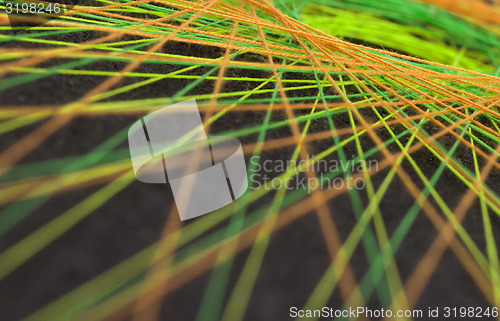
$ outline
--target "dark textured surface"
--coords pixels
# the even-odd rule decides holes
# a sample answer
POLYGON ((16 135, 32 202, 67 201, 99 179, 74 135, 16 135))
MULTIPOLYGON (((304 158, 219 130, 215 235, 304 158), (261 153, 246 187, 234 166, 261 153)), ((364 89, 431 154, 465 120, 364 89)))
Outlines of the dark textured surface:
MULTIPOLYGON (((171 193, 167 186, 145 184, 135 181, 71 229, 0 282, 0 321, 19 320, 159 240, 173 202, 171 193)), ((273 234, 250 301, 245 320, 289 320, 288 311, 291 306, 302 307, 329 264, 329 258, 315 211, 273 234)), ((140 115, 125 116, 77 117, 23 159, 22 164, 86 154, 110 137, 131 125, 140 115)), ((416 308, 425 309, 437 306, 489 306, 474 282, 451 251, 447 250, 416 308)), ((53 75, 41 80, 0 92, 0 101, 6 105, 52 104, 59 105, 74 101, 104 81, 104 77, 53 75)), ((0 239, 1 252, 67 210, 101 187, 93 186, 55 195, 0 239)), ((408 277, 437 234, 435 228, 421 211, 395 257, 403 281, 408 277)), ((189 321, 194 320, 210 274, 206 273, 166 297, 162 303, 161 320, 189 321)), ((397 178, 392 182, 380 207, 389 235, 393 232, 404 214, 415 201, 397 178)), ((163 80, 114 97, 109 100, 168 97, 187 85, 187 81, 163 80)), ((349 196, 345 194, 327 203, 342 240, 346 239, 356 221, 349 196)), ((453 210, 467 189, 454 175, 445 170, 435 189, 453 210)), ((230 113, 219 120, 212 126, 211 133, 262 123, 265 112, 243 113, 230 113)), ((480 208, 476 201, 465 218, 464 227, 483 251, 485 245, 480 208)), ((421 150, 412 155, 426 176, 431 177, 439 165, 439 161, 429 152, 421 150)), ((359 245, 350 262, 357 279, 361 279, 369 267, 363 247, 359 245)), ((2 135, 0 150, 4 150, 43 123, 41 122, 2 135)), ((228 288, 230 294, 248 256, 248 249, 235 256, 228 288)), ((126 64, 99 61, 86 66, 85 69, 106 70, 121 70, 126 64)), ((293 148, 287 147, 263 154, 266 159, 289 160, 293 148)), ((216 49, 191 46, 188 53, 198 56, 207 57, 222 55, 216 49)), ((149 64, 140 66, 137 71, 171 72, 175 67, 149 64)), ((322 140, 307 146, 313 154, 332 146, 332 141, 322 140)), ((206 81, 189 94, 212 93, 214 82, 206 81)), ((457 155, 461 162, 470 166, 473 158, 468 151, 458 148, 457 155)), ((291 136, 290 129, 271 130, 266 139, 291 136)), ((170 42, 163 50, 167 52, 186 52, 188 48, 170 42)), ((421 189, 423 185, 409 164, 404 162, 403 167, 421 189)), ((332 307, 340 307, 342 301, 338 288, 328 303, 332 307)), ((235 85, 225 84, 224 91, 244 90, 248 84, 242 83, 235 85)), ((374 176, 373 181, 376 189, 389 171, 384 170, 374 176)), ((497 240, 500 222, 497 216, 491 216, 492 225, 497 240)), ((312 124, 311 131, 323 131, 328 124, 317 121, 312 124)), ((340 127, 350 126, 345 116, 340 116, 333 121, 340 127)), ((380 307, 374 293, 367 304, 373 308, 380 307)), ((355 144, 348 144, 345 149, 347 155, 356 154, 355 144)), ((239 138, 244 143, 256 142, 256 135, 239 138)), ((368 137, 362 137, 362 143, 367 147, 374 145, 368 137)), ((284 112, 275 112, 272 120, 284 119, 284 112)), ((258 205, 269 204, 273 195, 267 195, 258 205)), ((81 33, 82 41, 98 36, 87 33, 81 33)), ((391 137, 380 129, 377 134, 384 139, 391 137)), ((120 81, 117 87, 134 82, 129 79, 120 81)), ((399 148, 393 144, 388 150, 395 153, 399 148)), ((498 172, 493 172, 492 179, 498 179, 498 172)), ((362 198, 366 205, 366 194, 362 191, 362 198)), ((128 148, 125 141, 119 148, 128 148)), ((242 72, 230 70, 235 76, 242 72)), ((64 62, 52 60, 53 65, 64 62)), ((258 71, 247 71, 258 75, 258 71)), ((336 153, 329 158, 336 159, 336 153)))

